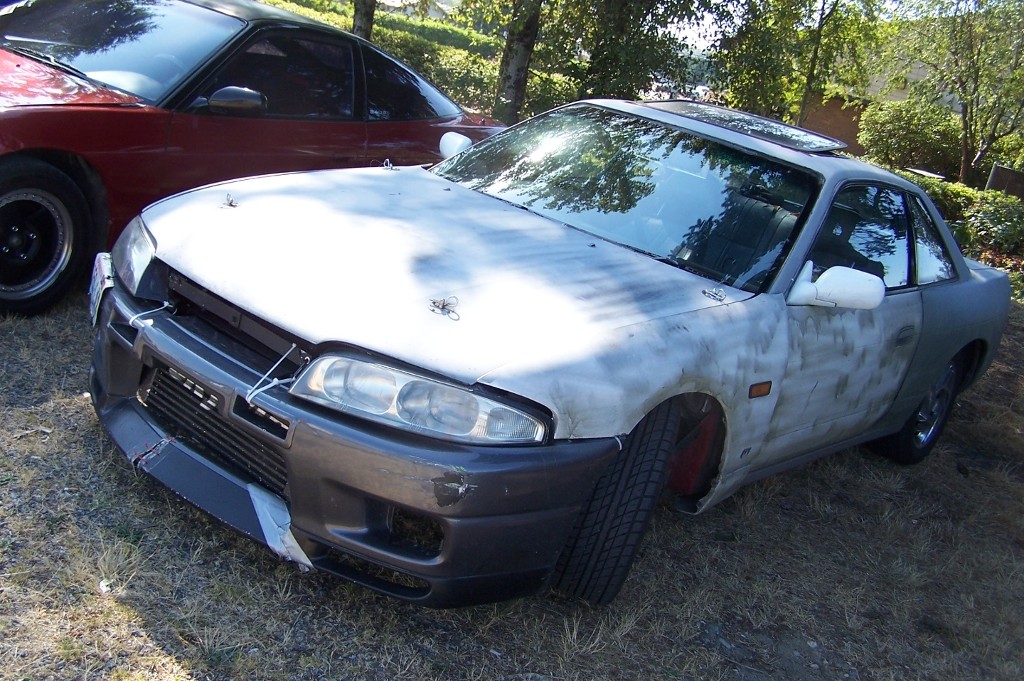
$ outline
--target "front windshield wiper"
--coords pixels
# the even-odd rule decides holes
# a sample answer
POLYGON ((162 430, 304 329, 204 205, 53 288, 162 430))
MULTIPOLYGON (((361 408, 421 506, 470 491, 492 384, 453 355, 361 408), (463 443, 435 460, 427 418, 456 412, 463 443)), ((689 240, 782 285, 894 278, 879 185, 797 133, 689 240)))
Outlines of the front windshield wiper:
POLYGON ((718 284, 724 284, 728 276, 714 271, 709 268, 696 264, 691 261, 681 259, 671 256, 661 256, 644 250, 623 244, 627 248, 636 252, 646 255, 659 262, 671 265, 679 269, 712 281, 718 284))
MULTIPOLYGON (((89 80, 88 75, 71 65, 60 61, 51 55, 40 51, 12 44, 8 42, 3 46, 7 49, 18 54, 46 64, 70 74, 84 79, 89 80)), ((23 39, 14 36, 4 36, 4 41, 18 41, 23 39)))

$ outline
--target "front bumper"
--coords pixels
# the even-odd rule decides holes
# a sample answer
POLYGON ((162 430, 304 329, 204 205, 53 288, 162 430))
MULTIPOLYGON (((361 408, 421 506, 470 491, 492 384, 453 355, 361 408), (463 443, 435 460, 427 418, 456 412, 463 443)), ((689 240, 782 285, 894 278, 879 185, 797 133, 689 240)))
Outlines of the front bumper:
POLYGON ((383 593, 433 607, 450 607, 507 599, 536 592, 546 585, 582 504, 590 497, 597 477, 619 451, 616 439, 561 441, 545 445, 506 447, 467 446, 430 439, 336 414, 289 395, 283 386, 262 392, 247 403, 244 398, 264 372, 247 347, 196 318, 162 311, 150 313, 115 282, 103 295, 97 314, 91 387, 96 413, 116 445, 138 467, 202 510, 292 561, 331 572, 383 593))

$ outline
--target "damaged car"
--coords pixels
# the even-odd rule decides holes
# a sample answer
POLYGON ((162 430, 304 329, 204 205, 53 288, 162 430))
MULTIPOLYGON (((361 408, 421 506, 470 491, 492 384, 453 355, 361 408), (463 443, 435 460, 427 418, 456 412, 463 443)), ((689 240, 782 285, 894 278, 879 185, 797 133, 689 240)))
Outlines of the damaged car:
POLYGON ((593 99, 552 110, 471 146, 455 133, 445 139, 447 159, 432 167, 386 167, 279 174, 208 185, 155 203, 132 221, 111 252, 97 257, 91 291, 96 340, 90 386, 97 415, 115 444, 137 467, 213 517, 306 568, 323 570, 401 599, 439 608, 516 598, 551 588, 598 605, 620 592, 658 499, 668 496, 681 513, 702 513, 751 481, 863 442, 900 463, 921 462, 933 449, 959 393, 986 371, 1006 323, 1010 287, 1004 273, 964 258, 937 210, 921 189, 892 174, 842 155, 838 141, 768 119, 690 101, 643 103, 593 99))

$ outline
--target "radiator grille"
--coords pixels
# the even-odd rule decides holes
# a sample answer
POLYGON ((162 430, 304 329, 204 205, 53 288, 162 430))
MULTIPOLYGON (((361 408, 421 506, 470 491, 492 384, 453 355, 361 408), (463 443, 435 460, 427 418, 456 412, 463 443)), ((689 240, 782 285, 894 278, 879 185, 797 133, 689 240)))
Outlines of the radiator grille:
POLYGON ((218 463, 244 472, 275 493, 283 495, 288 476, 283 458, 277 451, 223 418, 218 410, 219 398, 205 387, 170 367, 157 370, 151 385, 145 393, 140 393, 140 400, 158 424, 170 435, 182 441, 203 455, 218 463))

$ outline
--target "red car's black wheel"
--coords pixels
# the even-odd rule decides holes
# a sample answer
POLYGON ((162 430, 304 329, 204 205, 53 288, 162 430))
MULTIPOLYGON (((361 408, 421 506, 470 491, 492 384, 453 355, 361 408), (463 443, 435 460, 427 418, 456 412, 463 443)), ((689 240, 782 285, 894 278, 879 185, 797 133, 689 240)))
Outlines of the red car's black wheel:
POLYGON ((72 180, 53 166, 33 159, 16 159, 0 162, 0 312, 35 314, 46 310, 61 299, 77 279, 89 259, 87 244, 88 214, 85 198, 72 180))

